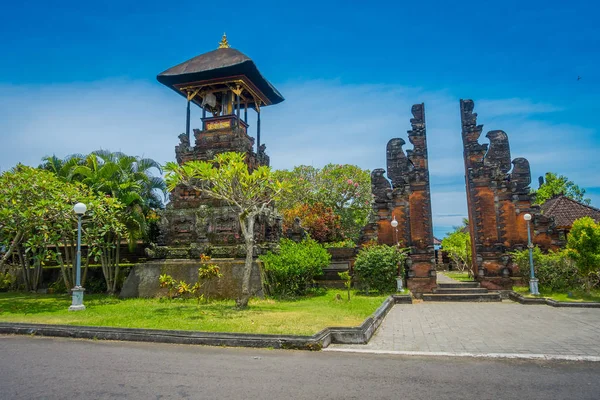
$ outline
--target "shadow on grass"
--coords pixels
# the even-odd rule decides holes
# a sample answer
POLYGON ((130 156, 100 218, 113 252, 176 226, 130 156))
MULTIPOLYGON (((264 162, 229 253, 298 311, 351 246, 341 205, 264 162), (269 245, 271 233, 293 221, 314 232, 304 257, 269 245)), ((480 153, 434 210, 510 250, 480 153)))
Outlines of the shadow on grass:
POLYGON ((175 304, 164 307, 154 308, 151 312, 160 316, 168 316, 176 313, 181 314, 181 318, 190 319, 204 319, 209 316, 212 317, 217 317, 221 319, 233 319, 243 317, 246 311, 252 310, 252 308, 245 310, 240 310, 229 304, 219 304, 203 303, 197 304, 194 300, 194 304, 175 304))
POLYGON ((26 293, 12 293, 3 293, 0 299, 0 316, 4 314, 26 314, 55 313, 61 311, 68 311, 68 308, 71 303, 71 298, 68 294, 58 295, 42 295, 26 293))
POLYGON ((377 297, 388 296, 392 294, 395 294, 395 292, 379 292, 371 291, 368 293, 360 291, 357 291, 353 293, 354 296, 361 297, 367 297, 372 298, 377 297))

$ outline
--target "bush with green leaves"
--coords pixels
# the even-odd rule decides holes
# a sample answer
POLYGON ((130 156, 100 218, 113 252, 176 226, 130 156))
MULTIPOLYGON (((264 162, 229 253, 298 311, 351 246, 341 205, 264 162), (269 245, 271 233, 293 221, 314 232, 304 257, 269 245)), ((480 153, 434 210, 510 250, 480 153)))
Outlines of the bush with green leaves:
POLYGON ((323 244, 325 248, 355 248, 356 246, 355 242, 350 239, 344 239, 346 240, 335 242, 331 242, 325 243, 323 244))
MULTIPOLYGON (((538 279, 540 288, 555 291, 574 289, 580 288, 582 284, 578 269, 574 262, 570 259, 566 250, 554 252, 544 253, 538 247, 534 247, 533 252, 533 260, 536 278, 538 279)), ((522 277, 525 283, 529 285, 530 276, 529 249, 520 251, 512 252, 513 260, 518 266, 522 277)))
POLYGON ((322 245, 311 239, 306 239, 299 243, 293 241, 288 239, 281 239, 279 253, 270 252, 259 257, 263 264, 263 279, 266 289, 270 295, 281 297, 291 297, 304 295, 307 289, 315 277, 323 274, 323 269, 329 265, 331 256, 322 245))
POLYGON ((404 266, 406 255, 403 251, 395 247, 384 245, 375 245, 361 249, 358 254, 354 266, 355 273, 361 289, 366 292, 373 291, 377 291, 381 293, 386 293, 393 292, 396 288, 396 278, 398 275, 403 276, 404 266))
POLYGON ((15 276, 9 271, 5 273, 0 272, 0 290, 6 290, 12 287, 16 281, 16 276, 15 276))
POLYGON ((591 289, 598 284, 600 277, 600 224, 596 223, 591 217, 584 217, 574 221, 567 240, 567 254, 575 263, 582 280, 585 291, 589 294, 591 289))

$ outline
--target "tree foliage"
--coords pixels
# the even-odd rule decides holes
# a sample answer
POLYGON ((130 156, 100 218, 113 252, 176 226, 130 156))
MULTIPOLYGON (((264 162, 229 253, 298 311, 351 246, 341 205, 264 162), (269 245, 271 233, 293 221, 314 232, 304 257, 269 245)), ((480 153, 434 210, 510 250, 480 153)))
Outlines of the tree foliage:
POLYGON ((121 215, 122 221, 127 227, 127 238, 132 246, 137 239, 148 239, 149 227, 148 222, 154 214, 154 210, 164 207, 163 200, 166 190, 166 185, 161 176, 154 176, 152 170, 162 171, 160 164, 151 159, 132 156, 119 152, 112 152, 105 150, 97 150, 88 155, 72 154, 61 160, 54 156, 43 158, 40 168, 51 171, 63 180, 69 182, 80 182, 87 186, 95 192, 118 199, 125 206, 121 215))
POLYGON ((340 216, 334 213, 333 209, 321 203, 308 204, 298 204, 292 208, 283 210, 283 227, 284 233, 293 227, 296 218, 300 219, 302 227, 306 229, 310 237, 321 243, 328 242, 335 242, 342 239, 340 216))
MULTIPOLYGON (((284 170, 276 171, 276 177, 282 181, 290 183, 290 191, 278 201, 278 208, 285 214, 286 210, 292 210, 304 204, 310 205, 321 204, 332 209, 334 213, 340 217, 341 228, 343 235, 354 240, 358 238, 361 228, 366 224, 371 208, 371 191, 369 171, 364 170, 354 165, 329 164, 321 169, 310 166, 298 166, 290 171, 284 170)), ((327 209, 322 209, 324 213, 327 209)))
POLYGON ((567 239, 567 250, 569 257, 574 260, 581 276, 583 278, 586 292, 590 292, 593 282, 597 282, 600 272, 600 226, 591 217, 585 217, 574 221, 572 228, 567 239))
POLYGON ((272 203, 288 186, 276 179, 271 169, 266 166, 259 166, 250 173, 244 154, 231 152, 217 154, 210 162, 198 161, 191 161, 181 165, 172 162, 167 164, 165 168, 167 175, 166 179, 168 187, 171 191, 179 184, 201 192, 205 195, 215 199, 223 201, 229 205, 236 211, 246 246, 246 256, 242 284, 242 293, 235 302, 239 308, 247 308, 250 295, 250 283, 252 268, 254 244, 254 226, 256 217, 267 212, 272 203))
POLYGON ((471 262, 472 258, 471 253, 471 242, 469 233, 463 231, 464 227, 460 227, 442 239, 441 246, 442 250, 448 254, 460 271, 468 271, 470 275, 472 274, 471 267, 471 262))
MULTIPOLYGON (((124 227, 119 221, 119 213, 123 207, 117 200, 96 195, 88 188, 81 184, 64 182, 50 172, 20 165, 0 175, 0 246, 4 246, 7 250, 0 260, 0 269, 11 258, 16 258, 22 270, 26 289, 37 290, 43 265, 50 260, 56 261, 61 269, 61 275, 66 287, 72 287, 75 280, 75 266, 77 230, 77 217, 73 211, 73 205, 78 202, 86 203, 89 211, 84 218, 82 242, 88 245, 87 260, 83 260, 86 266, 90 257, 105 258, 108 248, 116 246, 113 239, 124 231, 124 227)), ((106 275, 108 291, 115 290, 113 279, 106 275)), ((82 282, 84 283, 87 269, 85 267, 82 282)))
POLYGON ((543 184, 536 190, 531 190, 535 195, 535 204, 542 204, 553 197, 560 195, 563 195, 572 199, 589 205, 592 201, 590 199, 584 197, 586 191, 565 176, 550 172, 546 172, 543 184))
MULTIPOLYGON (((44 262, 50 257, 48 245, 60 239, 60 231, 56 228, 57 218, 65 214, 66 208, 71 205, 76 192, 75 187, 67 186, 52 174, 21 165, 17 165, 14 169, 3 173, 0 177, 0 239, 7 250, 0 260, 0 268, 12 257, 16 257, 23 271, 24 282, 27 290, 37 290, 44 262)), ((74 222, 74 214, 59 223, 66 224, 74 222)))

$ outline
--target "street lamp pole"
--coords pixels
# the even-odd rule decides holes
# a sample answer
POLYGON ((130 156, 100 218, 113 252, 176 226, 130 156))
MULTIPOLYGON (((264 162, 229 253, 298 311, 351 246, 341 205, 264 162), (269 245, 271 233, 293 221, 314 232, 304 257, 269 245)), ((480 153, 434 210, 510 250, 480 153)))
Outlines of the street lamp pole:
POLYGON ((82 216, 86 213, 87 209, 86 205, 82 203, 77 203, 74 207, 74 211, 78 217, 77 247, 76 264, 76 280, 74 288, 72 290, 72 304, 69 308, 69 311, 78 311, 85 310, 85 307, 83 303, 83 297, 85 289, 81 285, 81 226, 82 216))
POLYGON ((523 216, 527 224, 528 245, 529 253, 530 275, 530 293, 533 295, 539 295, 538 284, 538 279, 535 278, 533 259, 533 245, 531 239, 530 225, 530 221, 532 218, 531 214, 528 213, 523 216))
MULTIPOLYGON (((395 216, 393 216, 393 218, 391 222, 391 225, 394 230, 394 239, 396 243, 396 249, 398 246, 398 222, 395 218, 395 216)), ((403 290, 403 278, 401 272, 401 267, 399 263, 398 267, 397 284, 397 291, 400 292, 403 290)))

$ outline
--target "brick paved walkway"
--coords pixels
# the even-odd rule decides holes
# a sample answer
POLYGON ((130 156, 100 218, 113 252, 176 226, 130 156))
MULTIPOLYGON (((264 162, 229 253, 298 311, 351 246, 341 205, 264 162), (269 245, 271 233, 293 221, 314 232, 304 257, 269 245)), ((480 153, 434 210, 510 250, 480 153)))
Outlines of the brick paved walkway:
POLYGON ((506 301, 500 303, 421 303, 401 305, 395 305, 371 340, 368 345, 332 345, 330 350, 342 349, 355 349, 381 351, 464 353, 489 354, 523 354, 600 357, 600 309, 573 309, 557 308, 541 305, 524 305, 506 301))

